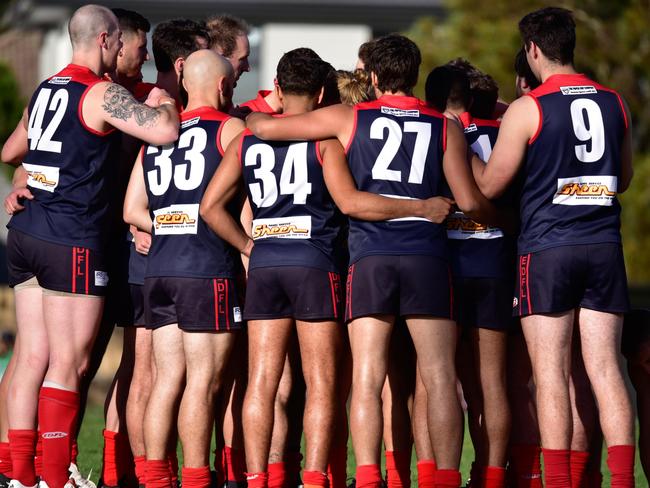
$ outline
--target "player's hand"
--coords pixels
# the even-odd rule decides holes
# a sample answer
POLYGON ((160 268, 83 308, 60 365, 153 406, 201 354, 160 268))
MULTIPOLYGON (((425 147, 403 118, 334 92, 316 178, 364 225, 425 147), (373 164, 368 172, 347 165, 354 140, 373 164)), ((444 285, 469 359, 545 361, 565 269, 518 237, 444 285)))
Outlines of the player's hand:
POLYGON ((137 252, 144 255, 148 255, 151 243, 151 235, 145 231, 136 230, 134 234, 134 240, 135 248, 137 252))
POLYGON ((444 197, 433 197, 423 201, 423 212, 420 216, 434 223, 442 223, 451 212, 454 204, 455 204, 454 200, 444 197))
POLYGON ((24 187, 15 189, 4 199, 4 204, 7 214, 12 215, 21 211, 25 208, 22 204, 24 199, 33 200, 34 197, 28 188, 24 187))
POLYGON ((155 108, 159 107, 163 102, 173 101, 173 99, 168 92, 163 89, 156 87, 154 87, 149 93, 147 98, 144 103, 150 107, 155 108))
POLYGON ((463 124, 461 118, 456 114, 450 111, 446 111, 442 114, 446 117, 451 121, 455 122, 461 129, 463 128, 463 124))

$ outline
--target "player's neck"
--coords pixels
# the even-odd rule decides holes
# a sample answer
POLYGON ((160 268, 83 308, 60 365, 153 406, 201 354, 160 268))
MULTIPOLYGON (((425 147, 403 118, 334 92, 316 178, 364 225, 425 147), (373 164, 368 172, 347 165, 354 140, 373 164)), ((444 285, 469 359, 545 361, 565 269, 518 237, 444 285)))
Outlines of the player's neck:
POLYGON ((77 51, 79 52, 74 52, 71 60, 71 64, 85 67, 89 69, 98 76, 101 77, 104 75, 106 70, 102 63, 101 56, 94 52, 81 52, 77 51))
POLYGON ((193 96, 188 93, 188 102, 185 111, 195 110, 202 107, 211 107, 222 112, 225 107, 221 107, 219 101, 218 96, 215 91, 215 97, 207 96, 203 93, 193 96))
POLYGON ((272 90, 268 95, 264 97, 264 100, 274 112, 280 112, 282 109, 282 103, 278 97, 276 91, 272 90))
POLYGON ((549 78, 554 75, 571 74, 578 74, 572 64, 563 65, 557 64, 548 63, 540 67, 540 78, 543 83, 549 78))
POLYGON ((179 89, 178 78, 174 70, 170 70, 169 72, 165 73, 158 72, 156 82, 156 86, 166 91, 178 102, 180 98, 179 89))
POLYGON ((456 116, 459 116, 467 111, 464 107, 450 106, 448 104, 444 112, 452 114, 456 116))
POLYGON ((312 111, 316 108, 317 104, 316 100, 310 97, 294 96, 284 96, 282 103, 282 110, 283 114, 290 115, 296 115, 312 111))

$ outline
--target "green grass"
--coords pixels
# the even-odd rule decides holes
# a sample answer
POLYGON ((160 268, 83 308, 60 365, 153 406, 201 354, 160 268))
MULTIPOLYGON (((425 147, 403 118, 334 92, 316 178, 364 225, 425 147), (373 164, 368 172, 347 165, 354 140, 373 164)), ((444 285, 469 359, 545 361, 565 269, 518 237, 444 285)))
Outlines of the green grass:
MULTIPOLYGON (((81 471, 85 476, 92 468, 92 481, 97 481, 101 472, 103 439, 102 432, 104 424, 102 407, 90 405, 87 410, 78 441, 80 452, 78 462, 81 471)), ((464 480, 468 479, 470 466, 474 456, 472 445, 466 429, 461 464, 461 470, 464 480)), ((637 450, 637 458, 635 468, 636 488, 648 488, 649 484, 642 471, 637 450)), ((356 466, 351 442, 348 447, 348 476, 353 475, 356 466)), ((604 449, 602 469, 604 476, 603 487, 609 486, 609 474, 606 469, 605 458, 606 452, 604 449)), ((417 487, 415 457, 413 455, 411 468, 413 487, 417 487)), ((182 460, 182 454, 179 447, 179 460, 182 460)))

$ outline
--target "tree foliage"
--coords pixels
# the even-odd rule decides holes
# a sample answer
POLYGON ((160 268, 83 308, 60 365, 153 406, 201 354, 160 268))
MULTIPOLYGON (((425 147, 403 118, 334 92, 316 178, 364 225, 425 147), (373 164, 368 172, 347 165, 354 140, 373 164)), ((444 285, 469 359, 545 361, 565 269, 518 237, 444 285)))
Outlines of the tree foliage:
MULTIPOLYGON (((20 94, 16 80, 10 68, 5 64, 0 62, 0 140, 3 144, 11 134, 21 117, 25 103, 20 94)), ((2 165, 2 174, 10 179, 13 172, 13 168, 7 165, 2 165)))
MULTIPOLYGON (((629 277, 632 282, 650 282, 650 214, 650 196, 645 186, 650 180, 650 111, 647 107, 650 96, 650 0, 560 0, 555 4, 573 10, 576 19, 577 29, 576 68, 605 85, 615 88, 626 99, 632 114, 635 138, 635 178, 630 189, 621 199, 623 203, 623 232, 629 277)), ((514 58, 522 43, 518 30, 518 22, 528 12, 550 4, 539 0, 493 0, 489 2, 478 2, 474 0, 445 0, 448 14, 444 19, 420 18, 407 33, 421 48, 423 59, 418 95, 423 96, 424 80, 431 69, 456 57, 463 57, 494 77, 499 82, 501 99, 510 100, 514 97, 514 58)))

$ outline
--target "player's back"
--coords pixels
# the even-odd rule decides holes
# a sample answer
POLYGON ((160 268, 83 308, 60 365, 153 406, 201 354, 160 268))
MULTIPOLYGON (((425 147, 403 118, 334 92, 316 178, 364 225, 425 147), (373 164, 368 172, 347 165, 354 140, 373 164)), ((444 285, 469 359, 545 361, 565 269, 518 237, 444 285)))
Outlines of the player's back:
POLYGON ((250 268, 273 266, 302 266, 313 267, 337 272, 334 255, 337 239, 340 235, 342 218, 331 197, 324 182, 319 142, 276 142, 262 141, 246 130, 243 137, 240 150, 244 182, 253 213, 253 237, 255 245, 251 254, 250 268))
POLYGON ((524 170, 525 176, 521 200, 521 216, 522 226, 518 245, 520 254, 558 246, 614 242, 620 242, 620 208, 616 195, 621 169, 621 150, 627 123, 624 107, 617 93, 594 82, 583 75, 553 75, 529 95, 536 101, 540 114, 538 132, 530 141, 524 170))
MULTIPOLYGON (((424 199, 441 195, 446 185, 442 168, 442 162, 446 137, 446 119, 419 99, 413 97, 385 95, 375 101, 358 104, 354 107, 355 115, 355 129, 347 149, 349 165, 358 189, 395 198, 424 199)), ((366 255, 384 255, 421 254, 446 258, 446 230, 444 225, 432 223, 424 219, 413 217, 381 222, 366 222, 350 218, 350 233, 349 242, 351 263, 366 255)))
POLYGON ((166 146, 144 145, 142 159, 145 182, 153 223, 152 242, 147 260, 146 277, 192 277, 196 278, 231 277, 234 269, 233 249, 213 233, 199 215, 199 206, 206 187, 221 161, 223 150, 219 144, 220 131, 228 116, 209 106, 181 113, 181 127, 178 140, 173 144, 166 146))
POLYGON ((82 116, 82 104, 87 91, 95 84, 104 80, 87 68, 71 64, 56 75, 41 83, 34 93, 29 105, 28 140, 30 149, 24 159, 23 165, 28 175, 28 185, 35 198, 25 202, 25 210, 15 215, 8 226, 38 238, 54 243, 100 249, 104 244, 108 206, 108 197, 106 189, 107 162, 117 148, 115 131, 101 133, 87 126, 82 116))

